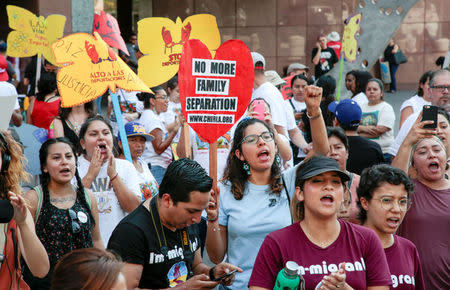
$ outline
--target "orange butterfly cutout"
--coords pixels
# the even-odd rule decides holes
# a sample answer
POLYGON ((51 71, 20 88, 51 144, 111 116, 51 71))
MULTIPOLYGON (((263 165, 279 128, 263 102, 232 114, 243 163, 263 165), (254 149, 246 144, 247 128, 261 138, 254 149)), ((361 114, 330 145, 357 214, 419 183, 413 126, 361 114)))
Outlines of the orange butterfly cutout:
POLYGON ((139 91, 152 92, 123 61, 101 38, 97 32, 94 32, 94 36, 86 33, 76 33, 65 37, 55 42, 52 47, 55 57, 57 63, 64 65, 57 74, 58 88, 61 95, 61 107, 71 107, 94 100, 108 89, 115 93, 117 87, 121 88, 128 91, 139 91))
POLYGON ((12 5, 6 6, 10 28, 14 30, 9 33, 7 39, 7 55, 14 57, 29 57, 37 54, 38 56, 43 55, 45 59, 54 64, 56 64, 51 48, 52 43, 63 36, 66 17, 62 15, 49 15, 46 19, 42 16, 37 17, 36 15, 29 11, 20 7, 12 5))

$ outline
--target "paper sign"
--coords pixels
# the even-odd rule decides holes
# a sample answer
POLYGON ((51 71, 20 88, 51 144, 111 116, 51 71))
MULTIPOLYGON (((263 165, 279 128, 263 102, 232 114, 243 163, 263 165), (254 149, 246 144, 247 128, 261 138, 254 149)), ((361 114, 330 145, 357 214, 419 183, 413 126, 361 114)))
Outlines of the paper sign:
POLYGON ((351 62, 355 62, 357 55, 357 48, 358 46, 356 36, 360 28, 361 21, 362 17, 362 13, 358 13, 350 16, 345 21, 346 25, 345 26, 343 35, 342 48, 341 52, 344 54, 346 61, 351 62))
POLYGON ((9 126, 10 121, 12 114, 13 111, 17 101, 17 95, 12 95, 10 96, 2 96, 0 99, 0 129, 6 130, 9 126))
POLYGON ((58 89, 61 95, 61 107, 71 107, 85 103, 95 99, 102 94, 109 88, 112 92, 116 92, 116 86, 128 91, 141 91, 150 92, 149 88, 140 80, 137 76, 114 52, 101 38, 97 32, 94 32, 94 36, 86 33, 76 33, 63 38, 55 42, 52 46, 57 63, 66 65, 59 70, 57 77, 57 81, 58 89))
POLYGON ((222 44, 218 49, 213 60, 209 49, 200 40, 190 39, 184 46, 180 61, 179 80, 180 100, 183 113, 187 122, 197 133, 200 137, 209 143, 213 143, 221 136, 228 132, 231 127, 239 120, 246 110, 250 102, 252 92, 254 76, 253 61, 248 47, 241 40, 229 40, 222 44))
POLYGON ((138 22, 138 43, 140 51, 145 55, 138 60, 138 76, 150 87, 159 85, 167 81, 177 73, 183 45, 190 39, 199 39, 212 51, 217 49, 220 44, 220 36, 215 16, 207 14, 198 14, 187 17, 182 23, 180 18, 177 18, 175 23, 168 18, 152 17, 143 19, 138 22))
POLYGON ((285 81, 285 84, 281 86, 281 92, 284 99, 285 100, 287 100, 291 98, 292 97, 291 82, 292 78, 296 75, 291 75, 293 76, 288 76, 282 79, 285 81))
POLYGON ((66 17, 62 15, 49 15, 46 19, 42 16, 37 17, 36 15, 29 11, 20 7, 12 5, 8 5, 6 6, 8 17, 9 25, 12 30, 8 35, 7 40, 7 55, 14 57, 30 57, 37 54, 38 56, 43 55, 45 59, 54 64, 56 64, 51 48, 52 43, 63 36, 63 34, 66 17))
POLYGON ((113 16, 108 13, 106 13, 102 10, 100 14, 94 14, 93 28, 93 32, 98 32, 104 41, 109 45, 122 51, 127 55, 130 55, 124 41, 121 35, 120 29, 117 20, 113 16))

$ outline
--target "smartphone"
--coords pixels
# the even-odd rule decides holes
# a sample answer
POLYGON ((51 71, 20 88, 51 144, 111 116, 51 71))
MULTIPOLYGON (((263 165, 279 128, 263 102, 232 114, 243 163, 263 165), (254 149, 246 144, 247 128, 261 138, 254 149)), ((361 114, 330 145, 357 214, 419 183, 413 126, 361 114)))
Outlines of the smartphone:
POLYGON ((220 281, 233 275, 238 271, 236 270, 234 270, 226 274, 214 279, 213 281, 220 281))
POLYGON ((265 117, 265 102, 262 100, 257 100, 253 102, 254 108, 253 112, 257 114, 256 115, 255 118, 260 119, 258 120, 264 121, 265 117))
POLYGON ((424 125, 424 128, 433 129, 435 129, 437 126, 437 117, 438 107, 436 106, 427 105, 423 106, 423 112, 421 121, 435 121, 433 122, 435 123, 431 124, 424 125))

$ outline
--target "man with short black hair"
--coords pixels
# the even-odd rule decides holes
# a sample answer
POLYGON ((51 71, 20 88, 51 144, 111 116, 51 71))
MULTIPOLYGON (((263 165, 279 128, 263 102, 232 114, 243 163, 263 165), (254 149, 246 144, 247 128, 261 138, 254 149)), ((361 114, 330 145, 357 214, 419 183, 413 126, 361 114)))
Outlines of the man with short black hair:
POLYGON ((384 157, 380 145, 373 141, 358 135, 357 130, 360 124, 362 113, 361 109, 357 103, 350 99, 345 99, 339 102, 331 102, 328 108, 335 116, 335 126, 339 126, 344 130, 348 140, 349 145, 347 165, 347 171, 360 175, 365 167, 366 168, 376 164, 384 163, 384 157))
POLYGON ((120 255, 126 264, 122 271, 126 278, 128 289, 140 288, 159 289, 173 287, 179 287, 185 289, 212 289, 220 283, 226 285, 232 285, 234 275, 217 282, 213 280, 235 269, 241 272, 240 268, 227 263, 222 263, 210 268, 202 262, 197 225, 200 221, 202 211, 208 207, 210 200, 210 193, 213 184, 212 180, 198 163, 189 159, 182 158, 170 164, 160 185, 158 195, 146 201, 121 221, 113 232, 108 244, 108 249, 112 250, 120 255))
POLYGON ((328 72, 333 68, 334 64, 338 62, 338 58, 333 48, 327 46, 327 38, 324 34, 320 34, 317 39, 316 47, 313 48, 312 55, 312 62, 315 66, 315 78, 317 79, 328 72))

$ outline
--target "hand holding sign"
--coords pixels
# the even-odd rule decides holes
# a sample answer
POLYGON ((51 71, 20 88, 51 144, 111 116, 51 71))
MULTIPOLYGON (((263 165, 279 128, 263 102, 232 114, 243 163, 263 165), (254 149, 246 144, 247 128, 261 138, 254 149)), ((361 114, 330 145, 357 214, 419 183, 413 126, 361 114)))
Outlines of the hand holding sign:
POLYGON ((42 16, 38 17, 30 11, 14 5, 9 5, 6 7, 10 29, 15 29, 9 33, 7 39, 8 46, 7 49, 7 55, 14 57, 29 57, 38 54, 38 56, 43 55, 45 59, 54 64, 56 64, 53 54, 50 47, 53 42, 63 36, 63 34, 66 17, 62 15, 49 15, 46 19, 42 16))
POLYGON ((61 95, 61 107, 70 107, 85 103, 95 99, 102 94, 109 88, 112 92, 116 92, 116 86, 128 91, 143 91, 150 92, 148 88, 124 62, 114 52, 101 38, 97 32, 94 32, 94 36, 84 33, 76 33, 63 38, 53 44, 52 48, 54 52, 57 63, 62 64, 67 64, 58 73, 57 77, 58 85, 58 89, 61 95))
POLYGON ((199 136, 211 144, 227 132, 244 113, 250 101, 253 85, 254 74, 252 57, 247 46, 241 40, 229 40, 222 44, 217 51, 213 60, 209 50, 200 40, 191 39, 184 46, 180 62, 179 79, 180 99, 183 113, 189 125, 196 131, 199 136))

